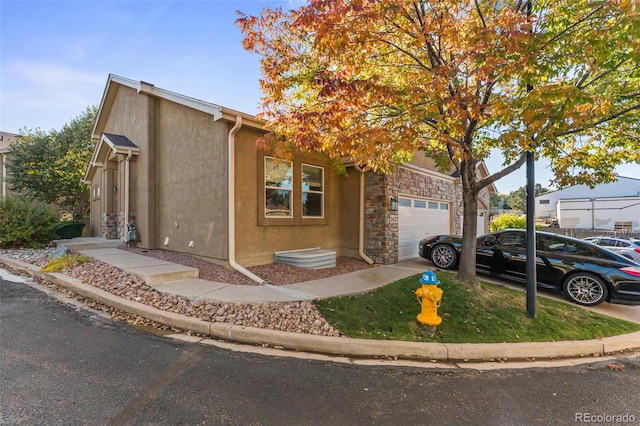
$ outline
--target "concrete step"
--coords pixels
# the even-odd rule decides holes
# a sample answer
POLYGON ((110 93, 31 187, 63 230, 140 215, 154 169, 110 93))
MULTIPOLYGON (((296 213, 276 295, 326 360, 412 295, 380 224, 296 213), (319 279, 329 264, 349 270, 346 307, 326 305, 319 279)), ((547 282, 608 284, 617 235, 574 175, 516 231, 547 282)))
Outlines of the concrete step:
POLYGON ((98 248, 115 248, 123 246, 123 241, 119 240, 94 237, 76 237, 78 238, 53 240, 53 242, 57 247, 64 246, 73 251, 98 248))
POLYGON ((168 263, 165 265, 154 265, 145 267, 133 268, 126 271, 134 274, 144 280, 147 284, 152 285, 168 282, 198 278, 199 274, 199 269, 172 263, 168 263))
POLYGON ((190 267, 154 258, 136 254, 116 248, 93 248, 89 249, 79 250, 80 253, 116 267, 143 279, 148 285, 193 278, 198 278, 200 271, 196 268, 190 267))

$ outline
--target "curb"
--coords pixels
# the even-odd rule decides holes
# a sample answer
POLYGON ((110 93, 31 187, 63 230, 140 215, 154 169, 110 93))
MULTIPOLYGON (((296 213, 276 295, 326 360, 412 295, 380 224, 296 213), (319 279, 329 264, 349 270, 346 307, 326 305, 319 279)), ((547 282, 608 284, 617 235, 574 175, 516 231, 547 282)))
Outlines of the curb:
POLYGON ((491 360, 512 361, 538 359, 578 358, 604 355, 609 353, 640 348, 640 332, 598 339, 579 341, 467 344, 409 342, 322 336, 265 329, 222 323, 214 323, 162 310, 117 296, 60 273, 49 273, 41 272, 39 267, 1 255, 0 262, 35 277, 57 284, 82 296, 125 312, 138 315, 163 325, 191 332, 213 338, 237 343, 263 345, 297 351, 358 358, 387 358, 423 361, 464 362, 481 362, 491 360))

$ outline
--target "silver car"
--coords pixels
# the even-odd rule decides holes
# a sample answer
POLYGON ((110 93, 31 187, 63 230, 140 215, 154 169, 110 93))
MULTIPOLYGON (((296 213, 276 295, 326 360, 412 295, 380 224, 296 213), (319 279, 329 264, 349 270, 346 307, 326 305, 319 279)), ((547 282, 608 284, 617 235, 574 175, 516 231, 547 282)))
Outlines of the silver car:
POLYGON ((583 239, 616 252, 640 264, 640 239, 633 238, 611 237, 588 237, 583 239))

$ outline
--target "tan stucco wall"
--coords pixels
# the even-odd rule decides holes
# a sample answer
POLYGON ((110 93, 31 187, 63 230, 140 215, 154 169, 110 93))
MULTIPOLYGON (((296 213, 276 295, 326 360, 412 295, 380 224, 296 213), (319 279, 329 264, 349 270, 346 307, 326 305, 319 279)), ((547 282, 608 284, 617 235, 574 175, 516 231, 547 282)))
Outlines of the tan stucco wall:
MULTIPOLYGON (((355 248, 357 252, 357 225, 346 231, 344 225, 355 224, 351 214, 357 215, 358 211, 353 202, 346 206, 342 205, 345 195, 342 186, 346 184, 346 191, 350 192, 354 189, 352 183, 353 177, 342 177, 335 173, 326 157, 312 154, 294 156, 294 174, 297 165, 304 163, 324 167, 325 197, 324 220, 307 220, 300 218, 301 201, 298 193, 294 187, 293 199, 294 219, 278 219, 277 223, 259 220, 264 213, 260 193, 264 191, 262 170, 263 154, 254 148, 255 139, 260 133, 247 131, 236 138, 236 259, 241 265, 248 266, 273 262, 275 252, 280 251, 319 247, 337 251, 340 256, 351 246, 352 253, 355 240, 355 248)), ((357 192, 350 198, 357 198, 357 192)))
MULTIPOLYGON (((126 136, 139 147, 141 153, 130 162, 130 212, 135 212, 139 247, 169 249, 223 262, 228 260, 227 180, 227 163, 228 135, 234 124, 225 120, 214 121, 213 116, 161 98, 154 98, 127 87, 114 85, 115 94, 109 94, 109 104, 104 110, 102 132, 126 136)), ((320 155, 296 156, 295 161, 324 166, 325 200, 323 220, 302 219, 293 224, 264 224, 259 218, 264 214, 259 198, 264 190, 261 164, 264 154, 255 148, 255 142, 264 132, 245 126, 236 135, 236 203, 236 261, 247 266, 272 262, 275 251, 315 247, 321 247, 351 254, 357 253, 358 235, 358 174, 354 172, 345 177, 336 175, 328 160, 320 155)), ((99 236, 102 211, 117 213, 124 210, 124 156, 119 156, 109 163, 117 172, 99 169, 92 184, 101 186, 101 197, 92 202, 92 219, 94 234, 99 236)), ((293 203, 301 203, 297 191, 293 203)))
MULTIPOLYGON (((105 113, 108 114, 103 132, 126 136, 139 147, 141 152, 148 153, 150 141, 149 134, 150 103, 147 96, 138 95, 134 89, 115 85, 116 92, 113 103, 105 113)), ((119 169, 119 176, 114 176, 105 168, 98 169, 93 179, 92 186, 100 186, 100 197, 95 200, 92 196, 91 209, 90 227, 93 236, 101 236, 102 212, 116 212, 124 209, 123 201, 124 193, 124 166, 119 169), (117 194, 113 194, 114 181, 119 188, 117 194)), ((131 184, 130 191, 130 211, 136 213, 136 223, 141 246, 149 248, 149 221, 148 216, 151 209, 144 201, 148 199, 149 189, 148 175, 137 171, 145 170, 149 162, 149 155, 142 155, 138 157, 133 157, 130 163, 131 184)))
MULTIPOLYGON (((139 155, 132 158, 130 165, 130 212, 135 213, 139 247, 158 248, 187 253, 223 263, 228 260, 227 164, 228 135, 234 123, 223 119, 215 121, 212 115, 166 99, 136 92, 133 88, 113 84, 114 94, 109 95, 109 105, 102 113, 100 131, 125 136, 140 148, 139 155)), ((256 139, 263 135, 263 131, 244 125, 235 136, 235 260, 242 265, 249 266, 273 262, 275 251, 320 247, 337 251, 338 255, 358 256, 360 174, 350 166, 345 176, 336 175, 327 157, 317 154, 294 155, 294 167, 293 218, 264 218, 264 153, 255 148, 256 139), (302 163, 324 167, 324 218, 303 218, 301 214, 300 167, 302 163)), ((124 209, 124 156, 120 155, 110 163, 116 172, 99 170, 94 181, 102 185, 102 197, 92 203, 92 223, 101 224, 101 211, 119 212, 124 209), (114 185, 119 189, 114 193, 111 189, 114 185)), ((421 165, 430 168, 434 167, 431 160, 422 158, 421 165)), ((383 197, 381 206, 386 210, 388 194, 383 197)), ((365 242, 371 244, 372 236, 368 235, 365 242)), ((368 224, 366 234, 372 234, 368 224)))
POLYGON ((158 100, 157 114, 156 161, 156 177, 157 232, 155 246, 176 251, 185 252, 208 258, 227 259, 227 173, 227 146, 228 124, 221 121, 215 123, 212 116, 165 100, 158 100), (169 245, 163 245, 168 237, 169 245), (191 240, 193 247, 188 247, 191 240))
POLYGON ((360 213, 360 172, 356 171, 354 167, 349 167, 347 170, 347 175, 341 177, 342 185, 342 198, 341 203, 342 207, 341 211, 342 215, 341 232, 342 254, 348 256, 359 257, 359 235, 360 213))

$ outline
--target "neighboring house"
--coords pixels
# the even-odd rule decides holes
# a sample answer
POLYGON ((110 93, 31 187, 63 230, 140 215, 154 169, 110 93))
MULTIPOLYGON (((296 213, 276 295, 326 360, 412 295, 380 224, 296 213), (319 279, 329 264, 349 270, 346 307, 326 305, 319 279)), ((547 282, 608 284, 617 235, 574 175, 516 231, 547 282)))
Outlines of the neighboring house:
POLYGON ((13 133, 3 132, 0 131, 0 179, 0 196, 2 197, 6 196, 9 192, 7 181, 7 156, 9 152, 9 144, 19 136, 13 133))
MULTIPOLYGON (((462 189, 458 178, 437 172, 433 161, 419 153, 414 163, 399 166, 393 175, 360 172, 353 163, 345 162, 347 172, 344 176, 336 174, 327 156, 309 153, 294 155, 291 161, 281 160, 255 148, 256 139, 265 134, 264 122, 253 116, 164 90, 147 83, 109 75, 92 134, 97 143, 84 180, 91 188, 90 235, 126 240, 135 237, 127 232, 135 224, 137 246, 145 248, 161 248, 191 254, 237 268, 274 262, 274 252, 320 247, 342 255, 368 258, 377 263, 387 264, 417 256, 418 241, 429 234, 461 233, 462 189)), ((483 233, 488 231, 489 191, 484 189, 478 209, 483 233)), ((480 171, 486 175, 486 169, 481 164, 480 171)))
POLYGON ((560 228, 564 228, 619 231, 624 232, 640 232, 640 179, 619 176, 617 181, 610 183, 597 185, 593 188, 583 185, 576 185, 535 197, 536 214, 536 218, 547 218, 556 219, 560 228))

